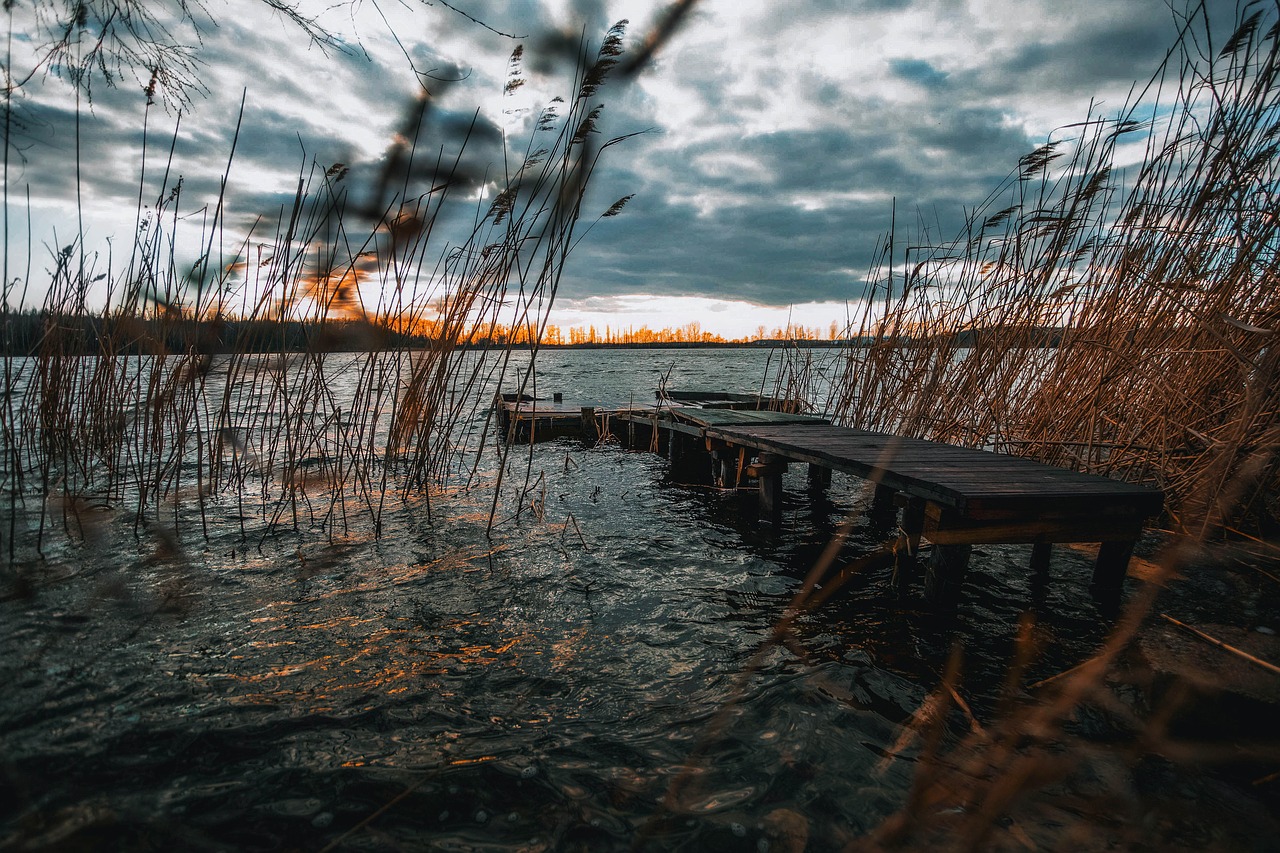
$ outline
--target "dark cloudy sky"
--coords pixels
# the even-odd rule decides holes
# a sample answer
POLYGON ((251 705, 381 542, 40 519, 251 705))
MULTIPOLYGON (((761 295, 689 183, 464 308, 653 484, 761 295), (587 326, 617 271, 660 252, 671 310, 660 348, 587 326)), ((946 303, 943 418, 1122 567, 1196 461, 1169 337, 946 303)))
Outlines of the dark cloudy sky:
MULTIPOLYGON (((595 179, 588 216, 625 194, 636 194, 621 216, 598 223, 569 261, 553 323, 676 326, 695 320, 710 330, 734 336, 793 320, 825 328, 859 298, 878 237, 888 229, 895 198, 899 226, 927 226, 935 236, 951 236, 964 214, 1005 177, 1021 156, 1090 109, 1110 115, 1124 105, 1133 83, 1149 78, 1175 36, 1177 21, 1164 0, 807 0, 704 0, 644 74, 601 92, 607 106, 605 134, 651 131, 614 149, 595 179)), ((471 150, 473 173, 500 168, 500 130, 520 148, 539 107, 570 88, 552 34, 585 31, 596 39, 611 22, 629 18, 628 36, 637 40, 653 25, 659 4, 640 2, 453 2, 453 8, 418 0, 302 3, 341 43, 321 49, 261 0, 211 1, 197 31, 177 21, 172 30, 181 42, 196 45, 202 88, 182 115, 170 173, 183 175, 187 214, 198 221, 226 163, 243 92, 245 107, 228 193, 228 222, 274 219, 292 195, 305 163, 347 163, 355 179, 373 176, 415 92, 415 69, 432 73, 441 100, 431 131, 447 144, 479 109, 481 143, 471 150), (501 97, 510 51, 525 43, 527 84, 514 99, 501 97)), ((140 82, 128 77, 114 90, 95 82, 92 107, 80 100, 79 194, 86 248, 98 251, 103 272, 109 246, 119 253, 136 226, 139 185, 158 187, 179 113, 158 103, 147 115, 140 82), (141 170, 144 115, 149 129, 145 174, 141 170)), ((34 255, 30 289, 40 291, 51 248, 67 244, 77 231, 76 100, 67 82, 40 74, 21 90, 10 179, 10 279, 25 251, 25 194, 30 191, 34 255)), ((36 50, 19 7, 15 69, 36 50)), ((1225 0, 1213 12, 1228 17, 1234 6, 1225 0)))

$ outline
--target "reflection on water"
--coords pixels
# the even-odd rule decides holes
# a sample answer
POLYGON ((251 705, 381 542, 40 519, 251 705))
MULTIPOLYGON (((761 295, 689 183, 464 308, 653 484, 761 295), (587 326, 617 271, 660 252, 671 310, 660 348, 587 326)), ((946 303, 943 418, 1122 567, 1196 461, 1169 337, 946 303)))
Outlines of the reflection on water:
MULTIPOLYGON (((1046 651, 1031 676, 1044 677, 1074 664, 1100 641, 1104 629, 1086 595, 1088 556, 1067 551, 1055 557, 1053 584, 1039 594, 1028 585, 1025 549, 992 547, 975 551, 971 591, 957 615, 938 615, 888 597, 886 568, 872 568, 823 609, 799 621, 797 648, 770 646, 772 628, 845 513, 865 507, 864 483, 838 475, 825 498, 807 495, 800 470, 789 474, 783 530, 760 531, 741 510, 741 496, 672 482, 658 457, 566 442, 537 446, 511 463, 546 485, 541 518, 500 506, 505 522, 486 538, 489 494, 479 486, 432 498, 388 500, 380 539, 369 529, 309 511, 298 530, 245 516, 229 498, 212 504, 203 525, 188 516, 167 551, 125 519, 104 519, 99 536, 52 547, 34 593, 0 603, 3 769, 0 844, 192 849, 629 849, 636 841, 659 848, 758 850, 836 849, 870 830, 899 807, 911 783, 918 745, 903 733, 957 641, 967 652, 966 692, 980 711, 995 702, 1020 614, 1039 598, 1046 651)), ((607 399, 651 390, 663 376, 674 386, 757 390, 765 352, 545 352, 538 392, 607 399)), ((842 558, 876 549, 889 532, 860 520, 842 558)), ((489 449, 481 476, 491 478, 496 453, 489 449)))

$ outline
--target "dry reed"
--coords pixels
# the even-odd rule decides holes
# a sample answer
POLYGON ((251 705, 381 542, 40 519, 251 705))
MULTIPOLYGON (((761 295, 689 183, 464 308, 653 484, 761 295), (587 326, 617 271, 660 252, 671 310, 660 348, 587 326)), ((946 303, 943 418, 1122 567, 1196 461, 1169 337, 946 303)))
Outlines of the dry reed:
MULTIPOLYGON (((424 90, 409 112, 372 187, 352 187, 347 166, 310 164, 298 174, 295 194, 269 227, 261 217, 248 233, 233 236, 225 194, 210 203, 196 238, 204 253, 190 268, 181 266, 179 245, 189 245, 183 181, 144 161, 138 199, 139 225, 126 263, 101 270, 78 238, 57 252, 49 281, 29 283, 31 292, 44 291, 44 327, 29 357, 4 359, 3 477, 6 494, 0 544, 10 566, 42 555, 52 529, 81 532, 81 507, 105 507, 143 532, 155 524, 208 536, 211 512, 237 519, 243 537, 266 536, 276 529, 321 530, 330 541, 359 529, 379 536, 388 503, 411 492, 429 495, 451 479, 473 477, 489 429, 470 416, 489 405, 480 390, 506 381, 529 382, 532 366, 515 367, 508 349, 490 346, 494 329, 508 323, 540 336, 575 239, 584 194, 603 152, 623 139, 597 140, 601 89, 622 51, 623 23, 610 29, 593 55, 581 44, 571 98, 556 100, 539 115, 517 166, 504 165, 488 206, 460 198, 478 183, 463 164, 476 124, 461 138, 432 122, 433 98, 424 90), (91 287, 105 281, 107 306, 95 311, 85 301, 91 287), (354 377, 349 394, 334 392, 333 371, 354 377)), ((0 325, 7 353, 17 352, 21 305, 7 283, 0 325)), ((512 54, 508 94, 522 84, 521 49, 512 54)), ((235 153, 234 140, 221 183, 224 194, 235 153)))
MULTIPOLYGON (((1008 179, 968 216, 964 233, 939 247, 889 233, 871 273, 873 293, 835 360, 816 365, 813 349, 784 350, 775 396, 805 395, 839 422, 865 428, 1024 455, 1055 465, 1159 485, 1167 495, 1168 529, 1154 576, 1143 579, 1099 653, 1063 674, 1027 686, 1024 672, 1036 656, 1033 614, 1024 616, 1001 702, 991 718, 957 735, 948 718, 960 699, 961 666, 955 657, 901 741, 922 743, 914 786, 897 815, 847 850, 934 849, 1140 848, 1190 843, 1186 827, 1198 818, 1185 800, 1140 792, 1134 768, 1153 759, 1186 768, 1241 760, 1272 765, 1280 756, 1276 741, 1240 743, 1188 740, 1169 725, 1195 696, 1171 694, 1149 709, 1131 699, 1148 691, 1150 672, 1130 669, 1129 648, 1148 622, 1162 587, 1218 558, 1224 538, 1246 543, 1260 584, 1275 578, 1259 566, 1278 557, 1274 537, 1280 505, 1280 408, 1278 260, 1280 217, 1273 188, 1280 170, 1280 27, 1276 6, 1243 4, 1232 34, 1216 43, 1204 4, 1192 5, 1164 65, 1116 118, 1089 115, 1020 160, 1008 179), (1079 732, 1077 720, 1089 712, 1111 718, 1116 740, 1102 743, 1079 732), (836 372, 828 394, 813 400, 819 371, 836 372)), ((824 557, 792 606, 792 613, 815 609, 862 566, 837 567, 824 557)), ((1273 831, 1267 820, 1228 827, 1206 809, 1203 822, 1225 847, 1273 831)), ((791 615, 786 616, 768 645, 789 645, 791 615)))
MULTIPOLYGON (((869 276, 870 297, 846 333, 832 389, 817 405, 843 424, 1029 456, 1047 463, 1129 480, 1156 482, 1166 493, 1171 529, 1193 532, 1228 530, 1256 535, 1276 523, 1280 410, 1278 260, 1280 218, 1273 187, 1280 172, 1280 89, 1276 86, 1280 49, 1272 14, 1253 3, 1226 42, 1214 44, 1203 5, 1186 14, 1181 37, 1156 75, 1115 118, 1089 115, 1021 159, 1006 181, 969 214, 963 234, 939 246, 927 235, 888 234, 869 276)), ((811 388, 812 350, 793 350, 779 378, 783 397, 811 388)))

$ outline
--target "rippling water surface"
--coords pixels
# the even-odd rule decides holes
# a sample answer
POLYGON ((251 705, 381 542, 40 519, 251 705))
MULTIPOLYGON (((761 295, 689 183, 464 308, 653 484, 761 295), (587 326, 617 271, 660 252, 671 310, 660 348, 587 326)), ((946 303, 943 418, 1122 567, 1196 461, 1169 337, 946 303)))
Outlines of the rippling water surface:
MULTIPOLYGON (((514 502, 499 507, 504 522, 486 537, 490 494, 483 486, 390 505, 381 539, 357 527, 330 542, 326 530, 256 529, 230 497, 206 509, 207 539, 192 518, 182 536, 136 535, 132 520, 107 518, 99 538, 50 545, 33 593, 0 603, 3 843, 169 849, 627 849, 637 842, 659 848, 742 850, 834 848, 870 830, 899 806, 911 782, 916 748, 903 727, 937 679, 954 642, 966 650, 966 693, 979 711, 994 702, 1020 613, 1036 605, 1048 644, 1031 677, 1056 673, 1090 653, 1106 630, 1087 595, 1088 556, 1060 548, 1048 590, 1030 588, 1023 547, 977 548, 964 603, 949 616, 889 596, 885 566, 860 574, 834 600, 799 622, 795 639, 786 649, 769 642, 774 625, 838 524, 867 503, 864 483, 838 475, 826 495, 809 495, 800 466, 788 476, 784 522, 779 532, 756 528, 743 496, 675 482, 658 456, 563 440, 513 454, 511 478, 529 476, 539 506, 516 517, 514 502)), ((674 388, 759 391, 768 353, 746 350, 551 351, 541 354, 537 393, 565 392, 566 398, 649 399, 661 380, 674 388)), ((859 519, 840 561, 874 551, 893 531, 859 519)), ((480 480, 492 480, 497 453, 487 449, 480 480)))

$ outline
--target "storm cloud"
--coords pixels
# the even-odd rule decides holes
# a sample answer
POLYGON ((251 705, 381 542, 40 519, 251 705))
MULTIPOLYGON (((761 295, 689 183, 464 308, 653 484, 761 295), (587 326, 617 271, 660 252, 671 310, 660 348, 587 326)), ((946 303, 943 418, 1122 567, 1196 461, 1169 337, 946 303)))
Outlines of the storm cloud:
MULTIPOLYGON (((861 298, 877 244, 892 220, 941 240, 960 229, 965 214, 1056 128, 1098 111, 1113 113, 1158 66, 1180 23, 1162 0, 1101 0, 1089 4, 1004 0, 776 4, 704 0, 638 77, 602 87, 601 139, 644 131, 605 154, 586 197, 584 228, 620 197, 635 194, 620 217, 599 220, 576 250, 559 286, 566 305, 625 304, 624 296, 686 296, 778 307, 801 303, 840 303, 861 298)), ((345 6, 320 18, 338 37, 324 49, 260 3, 245 2, 200 32, 203 95, 183 115, 147 102, 139 86, 96 87, 90 106, 60 77, 37 78, 23 90, 16 110, 10 192, 31 190, 36 229, 67 220, 78 199, 88 218, 86 242, 116 238, 135 228, 140 185, 144 208, 181 174, 192 209, 216 197, 235 144, 227 191, 229 221, 240 229, 261 218, 277 218, 308 170, 342 163, 355 194, 376 206, 378 179, 409 128, 415 133, 416 192, 431 188, 435 159, 462 156, 459 188, 472 206, 523 151, 541 109, 556 95, 571 95, 570 61, 583 34, 597 45, 608 24, 630 17, 630 45, 655 22, 651 4, 612 2, 543 3, 525 0, 492 11, 454 4, 483 23, 445 7, 393 4, 345 6), (523 89, 503 97, 512 49, 526 44, 523 89), (422 123, 413 124, 423 85, 432 93, 422 123)))

